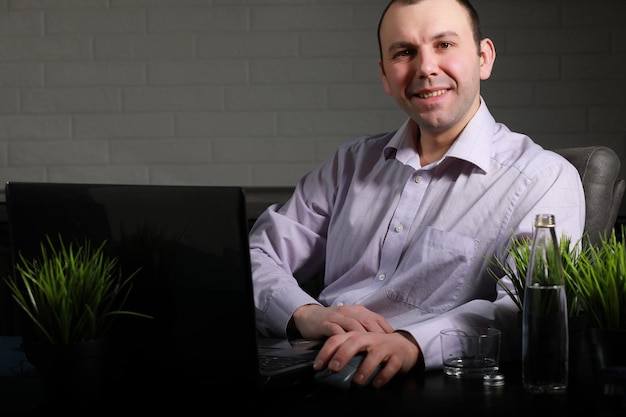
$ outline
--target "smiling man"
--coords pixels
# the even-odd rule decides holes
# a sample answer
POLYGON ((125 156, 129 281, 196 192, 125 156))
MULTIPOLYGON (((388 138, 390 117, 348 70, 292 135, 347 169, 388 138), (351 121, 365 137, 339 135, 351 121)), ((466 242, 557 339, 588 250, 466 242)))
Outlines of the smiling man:
POLYGON ((468 23, 469 15, 475 12, 443 0, 430 5, 404 7, 398 2, 391 4, 379 28, 381 58, 379 63, 382 73, 383 84, 388 94, 394 97, 400 108, 408 114, 419 127, 420 137, 416 144, 423 165, 441 158, 478 110, 480 105, 480 81, 489 78, 497 54, 491 39, 482 39, 478 27, 468 23))
POLYGON ((289 200, 269 207, 255 222, 250 239, 258 329, 265 335, 300 337, 325 340, 315 362, 315 369, 340 370, 355 353, 367 353, 352 381, 361 385, 382 364, 372 386, 381 387, 398 374, 415 370, 442 368, 439 331, 447 327, 492 326, 503 331, 502 357, 506 360, 517 352, 520 335, 515 305, 489 274, 490 260, 504 254, 513 236, 531 236, 535 213, 553 213, 557 220, 557 235, 568 234, 575 243, 582 235, 585 214, 584 195, 578 171, 562 157, 541 147, 526 135, 513 132, 493 118, 480 94, 480 82, 489 78, 497 54, 491 40, 483 38, 475 8, 466 0, 398 0, 390 2, 382 14, 378 30, 382 84, 409 118, 395 131, 347 140, 319 166, 303 176, 289 200), (320 294, 309 294, 300 286, 323 268, 324 284, 320 294))

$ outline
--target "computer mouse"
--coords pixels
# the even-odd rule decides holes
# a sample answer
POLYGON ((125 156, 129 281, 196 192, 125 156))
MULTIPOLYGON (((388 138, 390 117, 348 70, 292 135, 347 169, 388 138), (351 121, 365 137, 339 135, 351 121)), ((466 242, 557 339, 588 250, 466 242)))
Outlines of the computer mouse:
MULTIPOLYGON (((315 381, 320 384, 334 388, 344 390, 350 389, 353 386, 358 386, 353 384, 352 380, 356 372, 366 355, 365 353, 359 353, 350 359, 342 369, 336 372, 332 371, 328 368, 318 371, 315 375, 315 381)), ((363 386, 368 386, 373 381, 375 377, 382 368, 380 364, 368 379, 363 386)))

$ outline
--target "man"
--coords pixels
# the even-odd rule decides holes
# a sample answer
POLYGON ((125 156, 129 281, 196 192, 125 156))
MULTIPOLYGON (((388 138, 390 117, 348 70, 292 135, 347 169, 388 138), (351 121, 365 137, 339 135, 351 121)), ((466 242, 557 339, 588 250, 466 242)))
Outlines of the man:
POLYGON ((445 328, 478 325, 496 327, 504 332, 503 357, 513 350, 505 344, 520 339, 515 306, 489 274, 490 260, 503 254, 513 235, 530 236, 536 213, 555 213, 558 234, 565 233, 575 241, 581 237, 584 224, 584 194, 577 170, 562 157, 544 149, 522 134, 514 133, 494 120, 480 94, 480 81, 489 79, 496 55, 492 41, 482 37, 477 13, 467 0, 395 0, 386 7, 379 24, 380 67, 383 86, 410 118, 396 131, 375 136, 355 138, 343 144, 321 165, 304 176, 287 202, 269 207, 254 224, 250 237, 258 327, 265 335, 292 335, 325 340, 313 368, 339 370, 358 351, 367 354, 353 380, 363 384, 379 364, 384 365, 371 385, 381 387, 396 375, 414 369, 433 369, 441 367, 439 331, 445 328), (298 286, 324 267, 324 288, 315 299, 298 286))

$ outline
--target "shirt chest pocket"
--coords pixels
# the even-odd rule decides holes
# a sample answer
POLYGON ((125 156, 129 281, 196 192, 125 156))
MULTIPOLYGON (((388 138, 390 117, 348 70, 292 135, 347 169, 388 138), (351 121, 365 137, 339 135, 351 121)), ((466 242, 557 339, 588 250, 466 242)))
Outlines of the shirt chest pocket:
POLYGON ((477 239, 451 232, 428 228, 420 238, 412 242, 386 289, 387 296, 395 301, 404 303, 426 312, 440 313, 447 311, 460 304, 460 300, 471 298, 472 286, 471 280, 476 268, 477 262, 479 243, 477 239))

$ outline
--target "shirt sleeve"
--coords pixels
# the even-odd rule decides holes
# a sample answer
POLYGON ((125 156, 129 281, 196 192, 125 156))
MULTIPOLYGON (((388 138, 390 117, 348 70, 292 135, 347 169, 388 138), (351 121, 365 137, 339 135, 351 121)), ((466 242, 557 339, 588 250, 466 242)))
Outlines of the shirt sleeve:
POLYGON ((285 336, 288 323, 295 309, 306 304, 320 304, 312 295, 300 286, 308 281, 320 276, 323 271, 326 247, 326 237, 330 210, 327 205, 332 195, 333 185, 324 179, 330 178, 328 171, 333 169, 332 158, 302 178, 287 202, 274 204, 266 209, 255 222, 250 232, 251 263, 254 277, 254 292, 257 322, 257 328, 265 335, 285 336))

